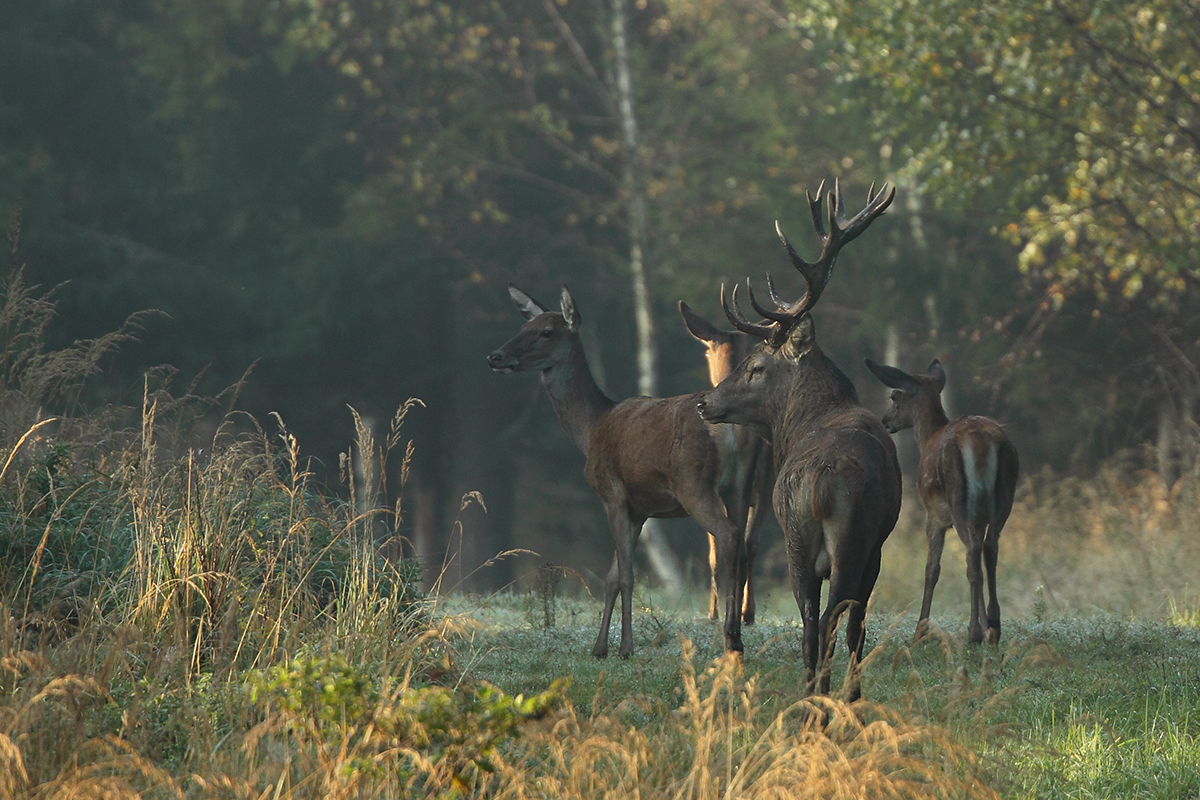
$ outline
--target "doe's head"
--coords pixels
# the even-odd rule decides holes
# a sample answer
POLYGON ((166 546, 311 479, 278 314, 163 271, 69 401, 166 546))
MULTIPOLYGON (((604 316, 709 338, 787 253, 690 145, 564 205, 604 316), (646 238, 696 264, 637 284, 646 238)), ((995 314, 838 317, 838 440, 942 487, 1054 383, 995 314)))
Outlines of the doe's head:
POLYGON ((489 365, 494 371, 504 373, 516 371, 545 370, 563 362, 567 357, 577 338, 581 319, 573 298, 566 285, 561 286, 560 311, 551 311, 512 283, 508 285, 509 295, 527 321, 514 337, 487 357, 489 365))
POLYGON ((946 383, 946 373, 938 360, 934 358, 924 374, 910 374, 891 366, 883 365, 866 358, 863 363, 883 383, 894 390, 889 394, 892 404, 880 421, 891 434, 914 426, 919 403, 937 402, 940 408, 940 394, 946 383))

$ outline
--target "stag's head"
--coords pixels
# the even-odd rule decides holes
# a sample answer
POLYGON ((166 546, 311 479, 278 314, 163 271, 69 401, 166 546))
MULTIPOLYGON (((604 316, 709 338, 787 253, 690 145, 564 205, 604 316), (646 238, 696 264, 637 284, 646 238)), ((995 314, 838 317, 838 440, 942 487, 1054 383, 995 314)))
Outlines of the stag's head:
POLYGON ((780 410, 774 407, 784 403, 792 374, 798 369, 803 356, 815 347, 815 327, 810 313, 826 286, 841 248, 857 237, 889 207, 896 191, 886 184, 877 192, 872 184, 866 206, 851 219, 846 219, 840 187, 837 182, 827 195, 823 194, 824 184, 819 187, 815 199, 810 193, 807 197, 814 226, 823 245, 817 261, 810 263, 799 257, 777 222, 776 230, 792 263, 804 279, 807 287, 804 296, 790 304, 777 297, 771 277, 767 274, 767 289, 774 308, 766 308, 758 302, 747 279, 747 289, 751 305, 767 322, 751 324, 742 312, 738 303, 736 285, 728 304, 722 285, 721 304, 727 317, 737 330, 750 335, 762 345, 714 389, 705 393, 698 403, 698 409, 705 419, 715 422, 766 423, 780 410))
POLYGON ((921 402, 928 402, 939 397, 946 384, 946 373, 937 358, 931 362, 925 374, 912 375, 894 367, 879 364, 869 359, 864 359, 865 365, 880 381, 893 390, 890 396, 892 404, 881 420, 888 432, 893 434, 915 426, 919 406, 921 402))
POLYGON ((545 370, 564 361, 577 337, 580 321, 580 316, 572 296, 565 284, 561 288, 560 311, 549 310, 529 295, 510 283, 508 287, 509 295, 527 321, 513 338, 488 356, 488 364, 494 371, 504 373, 518 371, 545 370))

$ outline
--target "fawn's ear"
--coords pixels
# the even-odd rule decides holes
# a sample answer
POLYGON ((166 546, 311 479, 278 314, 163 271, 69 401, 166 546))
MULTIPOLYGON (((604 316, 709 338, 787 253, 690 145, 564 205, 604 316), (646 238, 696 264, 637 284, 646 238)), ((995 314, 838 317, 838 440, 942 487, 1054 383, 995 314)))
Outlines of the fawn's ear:
POLYGON ((939 394, 944 388, 947 381, 947 377, 943 367, 938 359, 934 359, 929 366, 926 372, 926 375, 936 380, 939 394))
POLYGON ((578 331, 581 322, 581 318, 576 306, 574 299, 565 283, 561 287, 561 312, 567 324, 568 330, 573 333, 578 331))
POLYGON ((508 289, 510 297, 527 320, 535 317, 548 311, 549 310, 529 295, 511 283, 508 283, 508 289))
POLYGON ((732 335, 719 329, 706 319, 695 312, 684 301, 680 300, 678 305, 679 311, 690 334, 698 340, 707 344, 724 344, 731 340, 732 335))
POLYGON ((864 358, 864 362, 867 367, 882 383, 891 388, 915 393, 918 385, 915 379, 910 375, 895 367, 879 364, 868 358, 864 358))

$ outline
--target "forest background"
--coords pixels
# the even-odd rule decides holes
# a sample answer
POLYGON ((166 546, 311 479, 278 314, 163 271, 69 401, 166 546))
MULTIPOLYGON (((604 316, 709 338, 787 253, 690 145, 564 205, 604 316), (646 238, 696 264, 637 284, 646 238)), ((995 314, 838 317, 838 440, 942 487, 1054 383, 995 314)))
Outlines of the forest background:
MULTIPOLYGON (((815 314, 823 346, 854 381, 867 405, 882 413, 886 394, 860 366, 864 355, 915 371, 937 356, 948 367, 950 409, 995 415, 1010 427, 1026 476, 1155 473, 1169 482, 1193 466, 1200 220, 1200 7, 1188 1, 1012 1, 981 9, 960 0, 635 0, 212 0, 3 0, 0 16, 0 204, 21 209, 20 258, 28 282, 58 288, 48 347, 104 335, 141 309, 157 309, 94 382, 56 399, 63 409, 140 403, 148 379, 213 395, 244 377, 237 404, 267 426, 277 411, 331 487, 357 411, 383 434, 395 409, 411 396, 425 402, 404 423, 415 447, 401 532, 432 571, 453 551, 450 585, 487 591, 524 578, 527 558, 479 566, 508 548, 527 548, 560 563, 605 565, 612 546, 600 506, 582 479, 582 458, 559 428, 536 377, 493 375, 484 358, 519 327, 505 288, 510 280, 551 305, 565 281, 578 299, 593 371, 611 396, 687 394, 707 385, 700 347, 689 338, 674 308, 679 299, 717 321, 719 286, 771 271, 784 297, 801 291, 773 230, 777 219, 803 254, 815 251, 804 193, 836 177, 854 210, 873 181, 894 181, 898 200, 866 237, 849 247, 815 314), (485 503, 461 503, 474 490, 485 503)), ((672 551, 699 576, 704 542, 689 521, 664 527, 672 551)))

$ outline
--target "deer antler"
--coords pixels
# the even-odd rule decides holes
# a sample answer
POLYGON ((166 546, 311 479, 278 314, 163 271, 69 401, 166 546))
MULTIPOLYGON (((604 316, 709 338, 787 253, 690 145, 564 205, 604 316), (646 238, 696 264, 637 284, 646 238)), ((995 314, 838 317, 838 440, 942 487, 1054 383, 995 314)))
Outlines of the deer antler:
POLYGON ((885 183, 876 193, 874 182, 869 188, 867 205, 850 220, 846 220, 840 184, 835 178, 834 188, 828 193, 828 232, 822 219, 822 195, 824 180, 819 187, 815 198, 806 192, 814 227, 822 243, 822 250, 817 260, 811 263, 800 258, 776 221, 776 232, 783 243, 792 263, 804 278, 807 285, 806 294, 794 303, 782 303, 772 292, 772 300, 776 302, 779 315, 795 320, 811 309, 817 302, 828 281, 841 248, 862 234, 871 223, 889 207, 894 198, 895 188, 885 183))
MULTIPOLYGON (((773 341, 780 326, 774 323, 770 324, 757 324, 749 322, 741 311, 737 301, 737 293, 738 287, 735 283, 732 292, 732 308, 727 304, 725 296, 725 287, 722 282, 721 289, 721 304, 726 317, 737 330, 767 341, 773 341)), ((749 279, 746 283, 749 287, 749 279)))
POLYGON ((815 198, 806 192, 814 227, 822 243, 821 253, 815 262, 807 262, 799 256, 776 221, 776 230, 792 263, 801 274, 807 285, 805 295, 791 304, 777 297, 770 273, 766 277, 768 293, 776 309, 768 309, 758 303, 748 278, 746 282, 751 305, 756 312, 772 322, 768 324, 749 323, 737 303, 737 285, 732 290, 732 310, 726 303, 723 284, 721 292, 722 307, 731 323, 739 330, 776 345, 780 345, 796 322, 816 304, 828 281, 841 248, 863 233, 869 225, 889 207, 895 196, 895 189, 886 183, 876 192, 874 183, 869 187, 867 205, 850 220, 846 219, 839 181, 835 180, 834 188, 828 193, 828 231, 822 214, 824 181, 818 187, 815 198))

